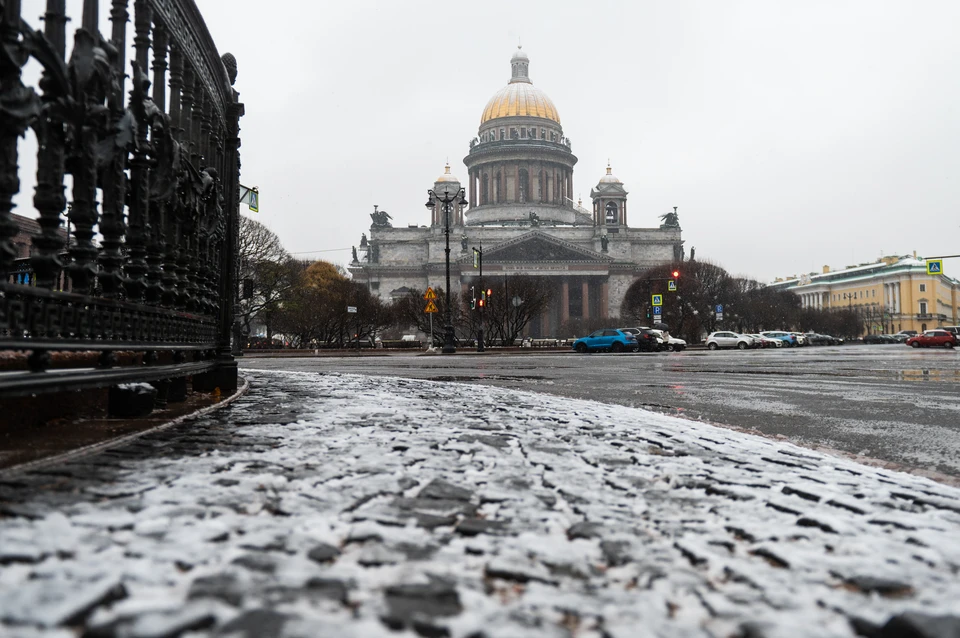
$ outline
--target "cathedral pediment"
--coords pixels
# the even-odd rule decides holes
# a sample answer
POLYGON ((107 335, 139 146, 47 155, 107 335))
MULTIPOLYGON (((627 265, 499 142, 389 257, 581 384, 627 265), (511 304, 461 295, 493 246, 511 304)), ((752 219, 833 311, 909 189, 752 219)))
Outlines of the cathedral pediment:
MULTIPOLYGON (((586 263, 608 263, 614 260, 608 256, 582 247, 574 243, 558 239, 539 231, 533 231, 484 250, 483 260, 486 264, 499 263, 561 262, 586 263)), ((472 256, 461 260, 462 263, 472 262, 472 256)))

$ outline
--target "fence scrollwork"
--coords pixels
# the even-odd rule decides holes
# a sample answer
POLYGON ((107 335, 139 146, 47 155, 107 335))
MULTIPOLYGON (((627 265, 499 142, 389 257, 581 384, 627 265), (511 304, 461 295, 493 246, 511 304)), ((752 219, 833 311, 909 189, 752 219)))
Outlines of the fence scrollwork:
POLYGON ((194 0, 133 0, 133 33, 129 34, 130 0, 110 2, 110 38, 99 32, 99 2, 86 0, 68 50, 66 0, 47 0, 41 32, 21 16, 21 0, 0 0, 0 348, 24 363, 0 375, 0 397, 111 384, 125 380, 159 380, 190 375, 227 390, 236 386, 236 365, 230 353, 238 224, 239 120, 244 110, 234 86, 238 64, 231 54, 219 55, 194 0), (17 143, 31 128, 38 142, 34 214, 14 214, 14 199, 22 188, 17 143), (118 366, 113 355, 100 356, 97 369, 51 370, 51 354, 63 351, 141 352, 140 366, 118 366), (36 87, 24 85, 22 68, 32 58, 43 70, 36 87))

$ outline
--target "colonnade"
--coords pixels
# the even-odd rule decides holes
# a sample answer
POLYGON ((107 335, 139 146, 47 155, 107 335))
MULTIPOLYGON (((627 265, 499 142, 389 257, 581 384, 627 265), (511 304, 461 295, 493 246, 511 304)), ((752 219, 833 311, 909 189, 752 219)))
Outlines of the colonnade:
POLYGON ((528 203, 564 204, 565 200, 572 200, 573 190, 573 170, 560 164, 522 162, 497 162, 475 167, 469 171, 469 201, 471 207, 499 204, 528 203))

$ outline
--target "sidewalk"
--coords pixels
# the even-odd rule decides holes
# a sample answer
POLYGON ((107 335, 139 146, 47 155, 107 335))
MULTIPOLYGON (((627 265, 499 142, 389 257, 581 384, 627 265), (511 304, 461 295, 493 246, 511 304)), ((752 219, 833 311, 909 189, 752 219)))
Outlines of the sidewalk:
POLYGON ((84 636, 269 636, 292 637, 449 636, 461 638, 695 636, 958 636, 960 622, 960 490, 910 475, 880 470, 767 439, 635 409, 480 386, 361 376, 246 371, 252 390, 227 409, 127 446, 0 483, 0 636, 76 636, 69 627, 84 627, 84 636))

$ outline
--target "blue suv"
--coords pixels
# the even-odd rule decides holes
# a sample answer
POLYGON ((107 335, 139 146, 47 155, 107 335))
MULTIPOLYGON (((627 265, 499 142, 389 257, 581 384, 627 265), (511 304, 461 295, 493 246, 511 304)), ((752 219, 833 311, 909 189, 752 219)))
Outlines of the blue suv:
POLYGON ((585 337, 575 340, 572 346, 577 353, 584 353, 592 351, 632 352, 638 350, 638 343, 635 335, 616 329, 600 329, 585 337))

